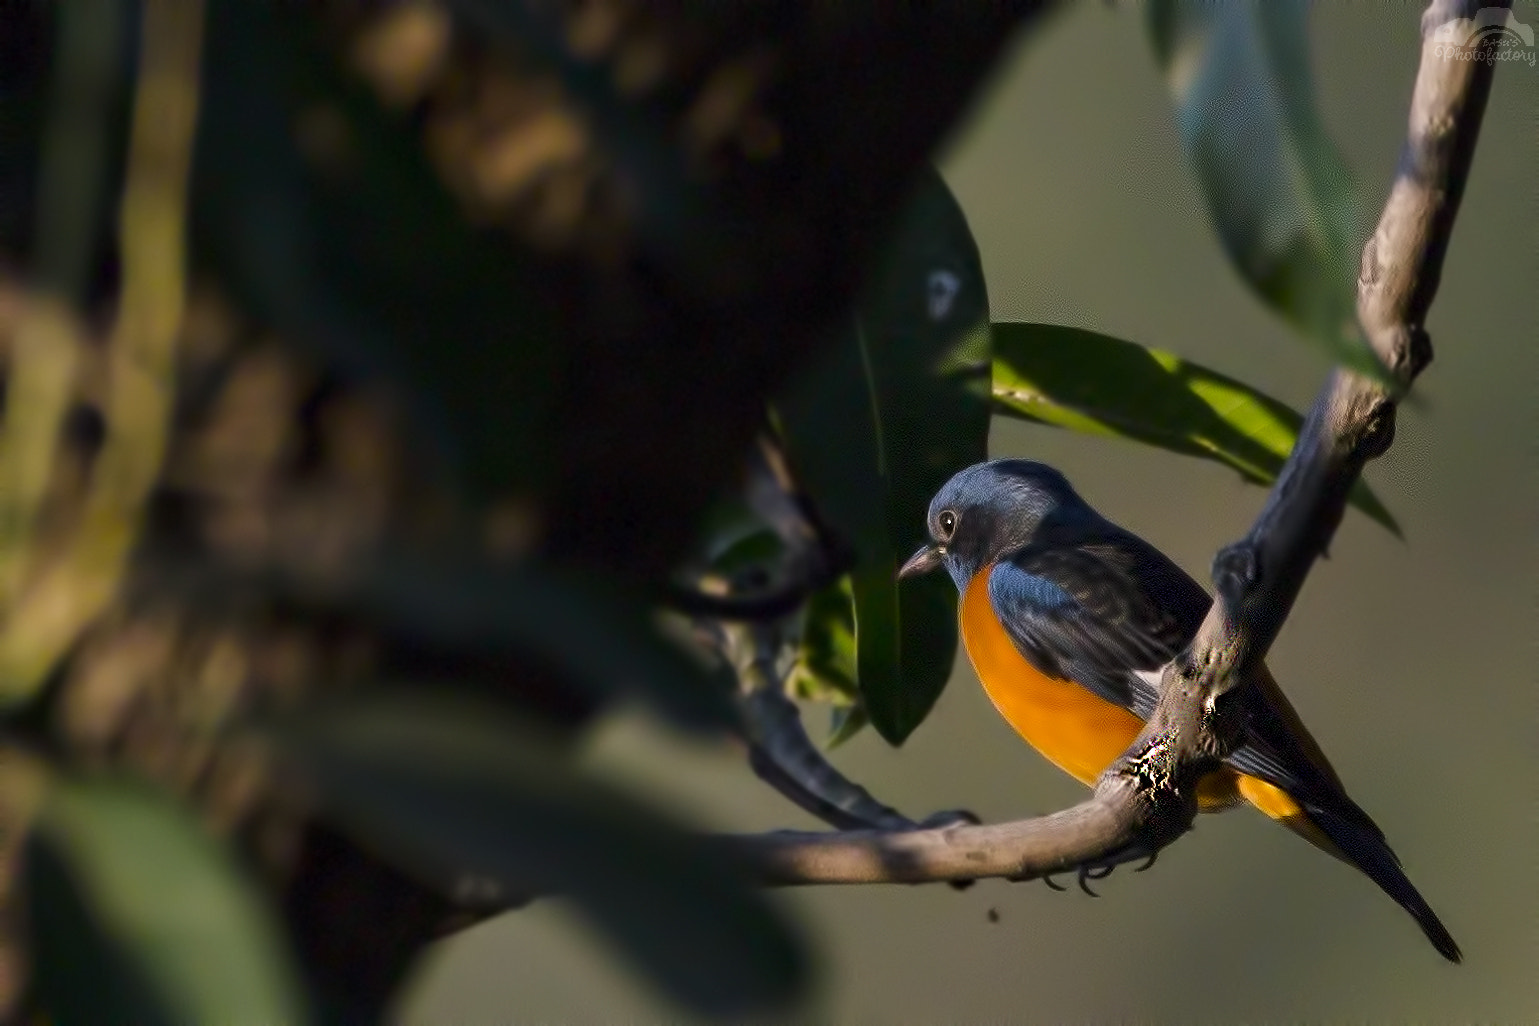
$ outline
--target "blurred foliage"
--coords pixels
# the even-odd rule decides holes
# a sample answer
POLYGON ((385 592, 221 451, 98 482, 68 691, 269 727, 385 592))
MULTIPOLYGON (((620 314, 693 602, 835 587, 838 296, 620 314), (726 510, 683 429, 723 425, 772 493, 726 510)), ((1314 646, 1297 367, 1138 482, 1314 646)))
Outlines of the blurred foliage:
POLYGON ((705 668, 659 634, 650 621, 650 607, 619 587, 587 575, 528 565, 514 569, 442 558, 431 560, 393 554, 379 557, 360 571, 345 596, 329 596, 385 627, 396 637, 434 649, 505 657, 530 656, 561 675, 570 689, 599 705, 627 697, 640 698, 681 728, 716 733, 735 724, 731 682, 705 668), (602 646, 591 643, 596 636, 606 639, 602 646))
POLYGON ((405 395, 466 486, 479 495, 537 493, 551 484, 558 352, 551 298, 541 294, 531 255, 469 221, 439 178, 412 122, 382 105, 336 58, 336 43, 301 5, 211 3, 208 66, 224 70, 204 81, 205 116, 198 142, 194 232, 209 265, 255 316, 313 347, 353 375, 386 375, 413 383, 405 395))
POLYGON ((663 987, 705 1014, 724 1015, 739 1007, 783 1005, 805 972, 804 957, 782 916, 691 836, 653 809, 574 772, 551 773, 562 752, 494 706, 388 692, 334 709, 312 709, 281 732, 283 740, 344 826, 371 849, 389 852, 415 874, 449 892, 516 881, 531 894, 561 894, 663 987))
MULTIPOLYGON (((943 576, 896 582, 895 568, 925 537, 927 500, 956 469, 985 458, 993 411, 1215 458, 1257 483, 1274 476, 1300 418, 1255 390, 1170 356, 1067 327, 990 324, 983 269, 965 217, 929 159, 1016 28, 1032 23, 1039 4, 977 4, 962 15, 913 5, 541 5, 153 0, 123 5, 0 5, 0 362, 6 386, 0 470, 0 633, 25 647, 3 742, 35 753, 47 779, 37 811, 0 801, 0 846, 28 838, 26 931, 0 879, 0 957, 37 966, 17 1014, 69 1021, 373 1021, 418 949, 444 930, 544 895, 562 895, 668 994, 701 1015, 787 1007, 805 988, 811 962, 786 918, 699 833, 577 771, 572 744, 603 710, 632 697, 709 736, 744 731, 711 615, 670 633, 659 614, 701 565, 713 586, 774 579, 795 598, 780 682, 797 697, 836 706, 832 744, 870 724, 898 745, 924 720, 953 669, 956 596, 943 576), (755 474, 754 442, 783 450, 785 468, 755 474), (175 129, 196 108, 195 137, 175 129)), ((1255 44, 1212 51, 1181 115, 1226 246, 1267 300, 1346 359, 1335 276, 1346 206, 1309 101, 1294 13, 1228 15, 1155 7, 1156 46, 1169 60, 1202 17, 1255 44), (1214 107, 1212 91, 1236 80, 1248 108, 1214 107), (1288 158, 1308 165, 1298 182, 1275 172, 1288 158)), ((21 790, 22 759, 0 763, 0 796, 21 790)), ((1394 522, 1365 489, 1357 504, 1391 529, 1394 522)))
POLYGON ((1150 38, 1176 105, 1176 124, 1227 255, 1246 283, 1273 309, 1340 363, 1381 379, 1386 373, 1358 328, 1356 317, 1356 246, 1360 245, 1357 197, 1350 172, 1326 131, 1315 104, 1306 31, 1309 6, 1304 0, 1251 4, 1217 4, 1191 0, 1156 0, 1146 6, 1150 38))
POLYGON ((232 853, 213 841, 185 808, 145 786, 118 779, 57 780, 47 786, 27 867, 39 999, 59 1023, 126 1021, 166 1024, 196 1022, 300 1022, 307 1018, 296 973, 272 909, 260 896, 232 853))

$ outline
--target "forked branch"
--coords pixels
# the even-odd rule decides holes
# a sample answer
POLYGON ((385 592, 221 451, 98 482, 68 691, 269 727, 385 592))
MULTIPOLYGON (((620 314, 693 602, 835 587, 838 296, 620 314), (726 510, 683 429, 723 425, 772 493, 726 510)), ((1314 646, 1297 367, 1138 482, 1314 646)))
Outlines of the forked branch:
POLYGON ((1165 668, 1159 705, 1138 738, 1101 779, 1089 800, 1050 816, 1002 824, 904 831, 784 832, 731 839, 742 859, 769 884, 920 882, 991 877, 1032 878, 1079 866, 1104 866, 1155 853, 1188 829, 1195 813, 1193 784, 1235 748, 1251 688, 1248 683, 1284 624, 1313 562, 1324 551, 1345 511, 1347 496, 1366 462, 1385 453, 1393 440, 1397 404, 1433 356, 1425 325, 1469 171, 1495 68, 1488 51, 1497 41, 1488 33, 1469 59, 1450 59, 1433 33, 1454 18, 1474 19, 1481 7, 1508 6, 1474 0, 1434 0, 1422 17, 1423 49, 1411 104, 1407 140, 1378 227, 1364 248, 1358 287, 1358 315, 1363 331, 1394 381, 1389 387, 1346 370, 1333 371, 1313 406, 1295 446, 1248 535, 1219 552, 1212 569, 1217 598, 1190 647, 1165 668))

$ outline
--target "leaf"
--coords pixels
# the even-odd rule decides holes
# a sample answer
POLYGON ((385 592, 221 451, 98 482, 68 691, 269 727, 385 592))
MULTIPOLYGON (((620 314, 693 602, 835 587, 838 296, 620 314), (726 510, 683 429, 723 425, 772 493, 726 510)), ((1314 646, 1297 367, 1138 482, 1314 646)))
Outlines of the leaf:
POLYGON ((734 494, 720 498, 705 511, 695 547, 697 559, 716 574, 728 577, 756 568, 769 569, 786 550, 783 541, 741 495, 734 494))
POLYGON ((728 577, 754 569, 765 569, 771 567, 784 555, 785 544, 773 530, 760 529, 750 533, 746 533, 728 542, 714 546, 710 558, 710 566, 713 572, 728 577))
POLYGON ((147 788, 117 779, 59 781, 48 790, 29 857, 27 873, 37 996, 52 1021, 62 1023, 298 1023, 308 1018, 279 924, 231 856, 186 811, 147 788))
POLYGON ((803 624, 795 661, 787 679, 787 688, 798 698, 849 706, 858 699, 855 621, 851 578, 846 576, 809 598, 803 617, 803 624))
POLYGON ((830 750, 847 742, 870 722, 863 704, 858 703, 834 708, 831 716, 829 736, 825 744, 830 750))
MULTIPOLYGON (((1242 383, 1171 354, 1087 330, 1046 324, 1000 323, 994 326, 994 404, 998 413, 1090 434, 1127 438, 1183 454, 1215 460, 1236 470, 1247 481, 1267 485, 1276 479, 1302 426, 1303 417, 1286 405, 1242 383)), ((1395 519, 1361 479, 1350 496, 1353 505, 1397 536, 1401 534, 1395 519)))
POLYGON ((1340 363, 1384 382, 1390 379, 1361 334, 1356 321, 1356 270, 1357 195, 1348 168, 1328 136, 1314 101, 1307 36, 1308 5, 1302 0, 1269 0, 1265 3, 1214 3, 1195 0, 1153 0, 1147 8, 1150 39, 1175 103, 1178 131, 1206 198, 1214 226, 1232 263, 1260 298, 1340 363))
POLYGON ((756 1008, 780 1006, 798 995, 808 967, 790 927, 762 895, 716 853, 653 810, 577 772, 553 745, 494 707, 418 695, 374 695, 365 701, 308 711, 276 734, 280 749, 294 758, 317 789, 329 817, 361 843, 396 865, 441 888, 468 876, 496 881, 511 894, 563 894, 608 938, 672 996, 702 1015, 735 1016, 756 1008))
POLYGON ((950 676, 956 644, 954 588, 943 576, 933 575, 897 582, 895 569, 926 537, 926 510, 932 496, 958 468, 986 459, 989 407, 986 398, 989 344, 986 291, 978 254, 964 216, 938 173, 930 168, 921 178, 906 213, 833 352, 777 406, 794 469, 828 520, 853 544, 859 561, 852 578, 857 648, 857 680, 871 721, 890 744, 899 744, 923 721, 950 676))

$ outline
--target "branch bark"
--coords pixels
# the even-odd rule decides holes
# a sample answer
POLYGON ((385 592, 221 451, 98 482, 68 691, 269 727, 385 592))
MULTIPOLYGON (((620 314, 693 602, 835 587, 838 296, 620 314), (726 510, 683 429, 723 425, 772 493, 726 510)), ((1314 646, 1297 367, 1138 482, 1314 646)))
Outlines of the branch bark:
POLYGON ((1358 317, 1364 333, 1394 380, 1391 388, 1340 368, 1329 376, 1263 509, 1246 537, 1220 551, 1212 565, 1216 599, 1191 646, 1165 668, 1157 710, 1128 750, 1101 778, 1090 799, 1058 814, 1010 823, 896 832, 778 833, 730 840, 740 858, 768 884, 919 882, 1000 877, 1027 879, 1075 867, 1105 867, 1155 853, 1188 829, 1196 812, 1193 785, 1237 746, 1253 677, 1284 624, 1312 564, 1325 550, 1344 512, 1349 492, 1367 461, 1383 454, 1393 441, 1397 403, 1433 357, 1425 326, 1468 175, 1495 67, 1486 57, 1496 41, 1487 36, 1469 59, 1447 59, 1433 32, 1455 18, 1473 19, 1481 7, 1508 6, 1471 0, 1434 0, 1423 15, 1421 56, 1400 163, 1376 231, 1364 247, 1358 286, 1358 317))

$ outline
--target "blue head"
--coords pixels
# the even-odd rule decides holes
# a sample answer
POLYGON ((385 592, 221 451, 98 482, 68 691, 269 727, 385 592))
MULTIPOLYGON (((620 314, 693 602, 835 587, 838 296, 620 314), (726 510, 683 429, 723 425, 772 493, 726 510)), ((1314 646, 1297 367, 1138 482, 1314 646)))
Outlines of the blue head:
POLYGON ((1058 471, 1042 463, 1018 459, 1001 459, 971 466, 952 477, 933 498, 928 511, 928 528, 932 542, 922 547, 899 571, 900 577, 925 572, 943 564, 961 591, 978 570, 1031 543, 1045 526, 1087 524, 1100 519, 1058 471))

